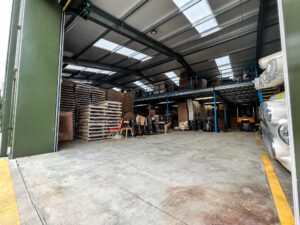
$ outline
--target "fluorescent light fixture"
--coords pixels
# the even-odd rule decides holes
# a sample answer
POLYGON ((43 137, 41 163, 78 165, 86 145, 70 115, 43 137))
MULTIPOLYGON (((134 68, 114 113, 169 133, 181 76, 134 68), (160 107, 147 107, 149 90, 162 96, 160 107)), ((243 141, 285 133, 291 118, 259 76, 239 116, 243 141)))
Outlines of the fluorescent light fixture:
POLYGON ((69 65, 64 68, 64 69, 71 70, 79 71, 83 71, 99 74, 104 74, 111 75, 116 73, 112 71, 98 69, 96 68, 85 67, 74 65, 69 64, 69 65))
POLYGON ((169 103, 169 104, 174 102, 175 101, 171 101, 167 102, 163 102, 157 103, 160 105, 169 103))
POLYGON ((121 92, 121 89, 120 88, 114 87, 115 88, 111 88, 116 91, 121 92))
POLYGON ((152 57, 142 53, 126 47, 120 45, 104 39, 100 39, 99 41, 94 44, 95 47, 107 50, 111 52, 115 52, 122 55, 141 61, 145 61, 151 59, 152 57))
POLYGON ((171 71, 164 74, 171 80, 178 86, 179 86, 179 78, 176 74, 175 72, 171 71))
POLYGON ((104 70, 92 68, 87 68, 85 71, 93 73, 105 74, 110 75, 115 74, 115 72, 104 70))
POLYGON ((139 107, 148 106, 148 104, 138 104, 140 105, 135 105, 135 107, 139 107))
MULTIPOLYGON (((213 102, 208 102, 203 104, 207 105, 211 105, 215 103, 213 102)), ((223 102, 221 102, 216 102, 216 104, 219 104, 223 102)))
POLYGON ((219 71, 221 74, 222 78, 233 78, 234 75, 233 72, 229 55, 225 56, 219 58, 216 58, 215 61, 218 67, 219 71))
POLYGON ((73 74, 67 73, 62 73, 62 76, 67 77, 71 76, 73 74))
POLYGON ((86 68, 84 67, 79 66, 75 65, 70 65, 72 64, 68 65, 63 69, 72 70, 82 71, 86 68))
POLYGON ((197 100, 195 101, 202 100, 213 99, 213 97, 201 97, 199 98, 194 99, 197 100))
POLYGON ((146 85, 139 81, 135 81, 134 84, 140 87, 146 91, 153 91, 153 89, 148 85, 146 85))
MULTIPOLYGON (((199 2, 190 7, 183 11, 181 12, 184 14, 191 24, 197 24, 200 20, 200 24, 194 26, 196 30, 200 33, 201 37, 203 37, 220 30, 220 28, 217 21, 215 17, 210 18, 212 19, 206 20, 204 18, 209 16, 214 15, 214 14, 208 2, 208 0, 203 0, 199 2), (202 18, 206 21, 202 22, 201 22, 202 18)), ((181 9, 188 3, 192 1, 190 0, 173 0, 179 9, 181 9)))

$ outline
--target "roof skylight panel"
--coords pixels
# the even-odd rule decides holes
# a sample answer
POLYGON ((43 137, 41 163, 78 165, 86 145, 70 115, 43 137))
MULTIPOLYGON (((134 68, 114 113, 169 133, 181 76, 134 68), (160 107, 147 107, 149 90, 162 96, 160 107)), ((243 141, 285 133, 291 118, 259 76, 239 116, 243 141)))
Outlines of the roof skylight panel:
POLYGON ((99 48, 107 50, 111 52, 115 52, 122 55, 142 61, 145 61, 151 59, 152 57, 142 53, 126 47, 122 46, 106 40, 104 39, 100 39, 99 41, 94 44, 94 46, 99 48))
MULTIPOLYGON (((192 24, 193 24, 210 15, 214 15, 214 14, 207 0, 202 0, 182 12, 190 22, 192 24)), ((208 35, 217 31, 221 29, 218 27, 218 23, 215 17, 212 18, 206 21, 201 22, 199 25, 195 26, 195 29, 200 33, 202 37, 208 35)), ((179 9, 183 8, 184 5, 191 1, 192 0, 173 0, 179 9)))
POLYGON ((178 86, 179 84, 179 78, 176 74, 175 72, 171 71, 164 74, 178 86))
POLYGON ((227 56, 219 57, 221 58, 216 58, 215 61, 222 76, 223 77, 233 77, 233 72, 230 59, 228 55, 227 56))
POLYGON ((140 87, 146 91, 153 91, 153 89, 148 85, 146 85, 139 81, 135 81, 134 84, 140 87))
POLYGON ((105 39, 101 39, 93 45, 96 47, 101 48, 112 52, 119 48, 121 46, 119 45, 114 43, 106 40, 105 39))

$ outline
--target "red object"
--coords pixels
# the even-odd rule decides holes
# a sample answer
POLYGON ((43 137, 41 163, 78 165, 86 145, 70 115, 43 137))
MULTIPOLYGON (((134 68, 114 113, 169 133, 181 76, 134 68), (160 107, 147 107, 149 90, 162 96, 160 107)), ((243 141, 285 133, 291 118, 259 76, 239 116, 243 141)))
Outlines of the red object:
POLYGON ((124 124, 124 120, 123 118, 120 122, 120 126, 117 128, 111 128, 109 129, 110 133, 118 133, 121 129, 122 127, 123 129, 124 124))

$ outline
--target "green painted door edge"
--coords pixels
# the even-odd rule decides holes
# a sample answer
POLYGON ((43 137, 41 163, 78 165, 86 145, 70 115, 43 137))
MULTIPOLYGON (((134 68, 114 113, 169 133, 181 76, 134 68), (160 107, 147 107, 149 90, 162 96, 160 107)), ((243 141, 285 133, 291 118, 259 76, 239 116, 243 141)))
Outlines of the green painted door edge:
POLYGON ((59 77, 61 37, 62 12, 60 6, 55 1, 41 0, 25 0, 24 21, 22 29, 22 38, 19 68, 16 78, 15 99, 13 107, 13 127, 12 144, 13 158, 32 155, 52 152, 55 150, 56 132, 56 125, 57 101, 60 77, 59 77))
POLYGON ((283 69, 285 69, 286 81, 289 81, 285 83, 287 100, 289 100, 288 106, 289 104, 290 134, 290 142, 292 162, 292 177, 293 189, 295 222, 299 225, 299 199, 300 187, 298 178, 300 173, 300 118, 299 114, 300 110, 300 102, 298 98, 300 94, 300 88, 299 90, 300 80, 300 28, 299 24, 300 18, 300 0, 278 0, 281 35, 282 47, 286 57, 285 63, 288 67, 283 69))
POLYGON ((3 113, 2 118, 2 139, 1 143, 0 156, 5 157, 7 154, 7 147, 12 145, 10 141, 8 140, 11 135, 11 129, 12 131, 10 120, 11 122, 11 111, 12 103, 11 105, 12 95, 12 91, 14 72, 17 42, 18 30, 18 23, 20 11, 20 0, 14 0, 12 7, 11 22, 9 42, 5 75, 4 90, 3 113))

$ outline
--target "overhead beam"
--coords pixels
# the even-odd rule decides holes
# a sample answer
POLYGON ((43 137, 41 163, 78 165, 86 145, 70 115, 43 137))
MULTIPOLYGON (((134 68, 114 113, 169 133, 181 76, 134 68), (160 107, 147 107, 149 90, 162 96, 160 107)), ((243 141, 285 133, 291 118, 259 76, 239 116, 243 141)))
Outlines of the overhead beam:
POLYGON ((265 15, 267 8, 267 1, 265 0, 260 0, 260 4, 258 20, 257 27, 257 32, 256 49, 256 62, 258 61, 261 56, 261 51, 263 43, 263 38, 265 19, 265 15))
POLYGON ((146 80, 151 83, 154 81, 142 73, 137 71, 121 67, 108 65, 109 64, 97 63, 85 60, 81 60, 68 57, 64 57, 63 61, 66 63, 81 66, 85 67, 89 67, 99 69, 117 72, 128 74, 132 74, 140 77, 146 80))
POLYGON ((183 56, 161 43, 151 38, 145 34, 132 27, 120 20, 107 13, 106 12, 95 7, 93 7, 91 13, 87 16, 88 20, 92 21, 100 25, 129 38, 130 39, 140 43, 143 45, 155 50, 165 55, 178 61, 184 67, 186 71, 190 76, 194 76, 195 74, 194 72, 185 60, 183 56))

